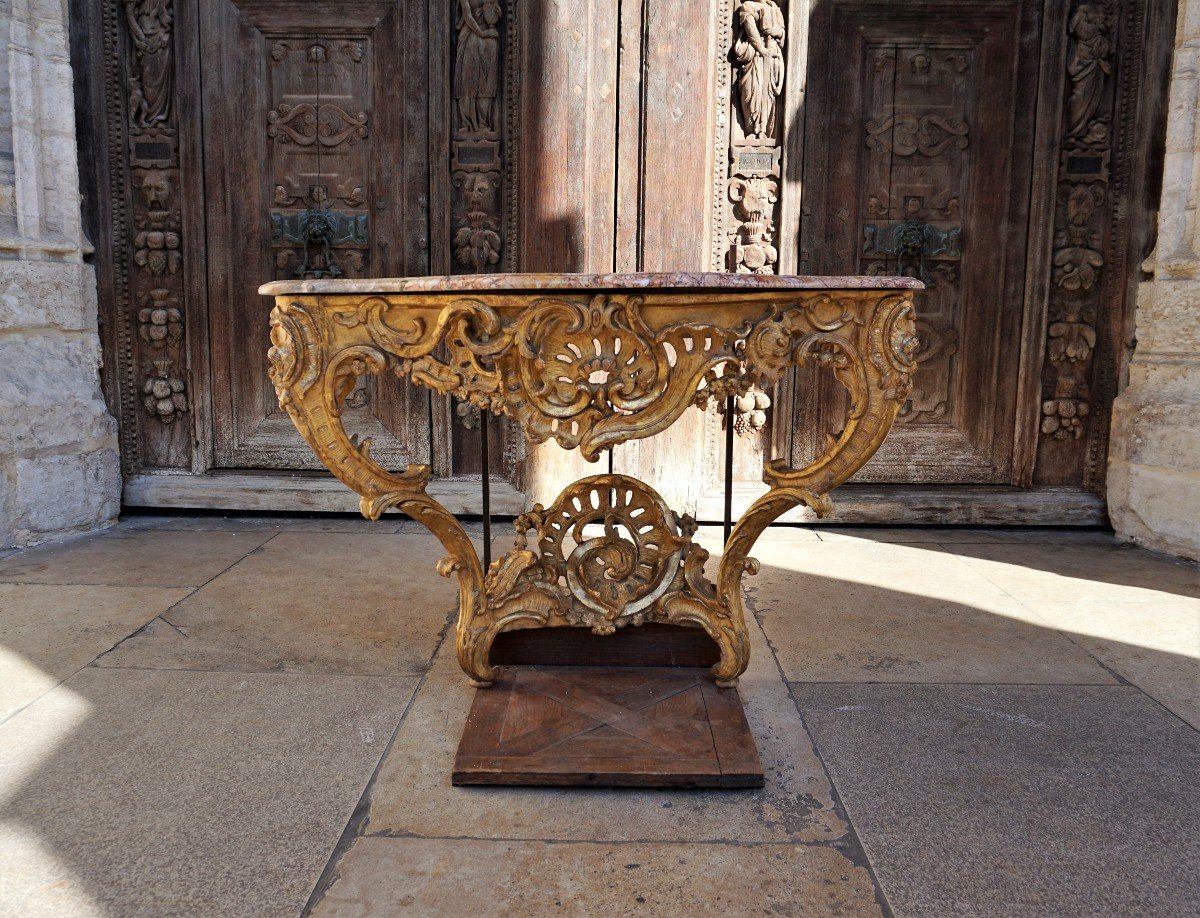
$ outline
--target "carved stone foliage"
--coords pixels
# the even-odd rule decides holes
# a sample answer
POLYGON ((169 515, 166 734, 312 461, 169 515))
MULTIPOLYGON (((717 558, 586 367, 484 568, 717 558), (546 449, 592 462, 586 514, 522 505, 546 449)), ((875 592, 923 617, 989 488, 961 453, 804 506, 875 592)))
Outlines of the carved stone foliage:
POLYGON ((909 393, 917 347, 910 290, 668 294, 437 294, 312 296, 280 293, 271 317, 271 376, 281 404, 324 464, 361 497, 361 510, 371 519, 394 507, 427 526, 448 550, 439 572, 458 577, 460 604, 456 643, 460 663, 475 684, 489 685, 494 674, 488 659, 494 637, 511 628, 581 626, 605 635, 622 626, 657 621, 704 628, 722 650, 713 671, 721 685, 733 685, 749 660, 740 579, 759 568, 748 553, 769 522, 802 502, 822 515, 831 508, 828 492, 859 470, 878 447, 909 393), (829 369, 849 394, 850 407, 843 432, 818 460, 798 470, 774 461, 763 472, 771 490, 740 517, 712 582, 703 574, 707 553, 690 543, 695 521, 677 518, 653 489, 625 475, 598 475, 572 484, 548 507, 537 506, 516 520, 517 545, 484 572, 469 535, 447 510, 427 495, 428 465, 391 473, 372 461, 369 442, 348 436, 341 415, 363 374, 392 374, 517 420, 534 442, 551 438, 595 461, 604 447, 664 431, 687 409, 772 384, 787 368, 810 362, 829 369))
POLYGON ((458 273, 483 273, 502 269, 501 262, 504 253, 506 168, 503 145, 504 133, 501 125, 503 57, 501 50, 506 31, 504 7, 500 0, 456 0, 455 49, 451 87, 453 100, 450 169, 453 272, 458 273))
POLYGON ((727 30, 719 49, 717 162, 718 168, 714 205, 715 221, 714 268, 740 273, 777 274, 779 257, 775 237, 781 174, 782 94, 786 70, 783 48, 786 37, 785 9, 775 0, 723 0, 719 5, 719 20, 727 30))
POLYGON ((1051 260, 1051 285, 1046 368, 1044 374, 1041 432, 1054 440, 1080 440, 1087 431, 1091 413, 1090 405, 1093 353, 1098 341, 1096 322, 1103 298, 1107 217, 1111 208, 1109 184, 1113 112, 1116 96, 1114 73, 1118 4, 1113 0, 1076 0, 1067 19, 1066 95, 1064 105, 1053 253, 1051 260))
POLYGON ((114 223, 115 281, 119 320, 126 326, 119 338, 118 361, 123 370, 122 387, 127 396, 122 401, 123 456, 126 463, 135 463, 143 444, 137 433, 136 403, 140 400, 151 418, 170 425, 187 406, 183 250, 175 65, 174 0, 107 0, 104 22, 113 30, 106 35, 105 52, 110 62, 109 111, 126 113, 122 122, 112 119, 108 126, 110 138, 122 138, 124 150, 116 150, 111 180, 115 196, 128 189, 129 217, 114 223))

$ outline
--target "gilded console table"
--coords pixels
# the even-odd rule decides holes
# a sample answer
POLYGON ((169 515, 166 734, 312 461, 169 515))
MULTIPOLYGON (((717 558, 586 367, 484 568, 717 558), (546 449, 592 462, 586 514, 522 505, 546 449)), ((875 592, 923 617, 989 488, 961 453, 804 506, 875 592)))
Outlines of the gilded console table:
POLYGON ((281 405, 328 469, 361 497, 361 512, 372 520, 394 507, 429 528, 449 553, 437 570, 459 580, 459 613, 456 636, 458 660, 474 685, 487 688, 496 676, 488 654, 497 635, 506 630, 574 625, 607 635, 624 626, 653 622, 704 628, 719 648, 721 660, 711 667, 718 686, 733 687, 750 659, 740 580, 758 568, 749 552, 764 529, 783 512, 803 503, 822 516, 831 508, 829 493, 863 466, 883 440, 909 392, 916 348, 912 296, 921 283, 907 278, 787 277, 722 274, 549 275, 494 274, 435 278, 286 281, 265 284, 259 291, 272 297, 270 372, 281 405), (652 488, 632 477, 616 474, 590 476, 568 486, 548 508, 538 505, 516 519, 516 546, 485 569, 465 530, 450 512, 427 494, 428 465, 389 472, 372 459, 369 439, 358 443, 341 425, 342 406, 362 373, 391 374, 515 420, 532 442, 554 440, 594 462, 608 446, 666 431, 687 409, 770 386, 790 367, 810 363, 827 367, 851 396, 843 433, 818 460, 798 469, 774 460, 763 469, 769 490, 741 516, 728 539, 713 583, 704 574, 708 553, 692 542, 695 520, 675 514, 652 488))

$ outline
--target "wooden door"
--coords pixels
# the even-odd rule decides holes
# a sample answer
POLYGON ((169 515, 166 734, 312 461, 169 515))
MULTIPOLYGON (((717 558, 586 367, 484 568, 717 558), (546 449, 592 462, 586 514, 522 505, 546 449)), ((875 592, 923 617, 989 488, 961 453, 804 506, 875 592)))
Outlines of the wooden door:
MULTIPOLYGON (((917 297, 920 349, 913 393, 887 441, 856 481, 911 483, 1017 483, 1031 471, 1014 466, 1014 442, 1021 374, 1036 375, 1039 366, 1023 362, 1021 349, 1039 59, 1040 10, 1031 1, 958 1, 902 6, 892 3, 824 3, 814 15, 807 102, 799 272, 817 274, 906 274, 923 278, 928 289, 917 297)), ((796 378, 793 459, 819 454, 825 434, 837 432, 846 407, 839 388, 812 372, 796 378)))
MULTIPOLYGON (((201 0, 199 16, 209 305, 215 459, 218 467, 292 469, 321 467, 278 406, 266 372, 269 304, 256 290, 266 278, 339 276, 345 278, 428 274, 428 174, 426 42, 411 39, 425 34, 425 4, 416 0, 358 0, 352 3, 280 3, 269 0, 201 0)), ((349 397, 348 429, 374 439, 374 454, 391 468, 431 460, 430 395, 395 379, 370 379, 349 397)))

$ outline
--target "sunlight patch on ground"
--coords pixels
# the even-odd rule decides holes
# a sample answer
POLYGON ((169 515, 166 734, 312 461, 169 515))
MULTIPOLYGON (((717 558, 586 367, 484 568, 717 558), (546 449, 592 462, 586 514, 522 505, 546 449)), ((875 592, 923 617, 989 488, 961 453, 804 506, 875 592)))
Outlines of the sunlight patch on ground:
MULTIPOLYGON (((68 915, 86 918, 105 914, 93 902, 74 875, 34 833, 16 820, 0 820, 0 916, 17 915, 27 918, 68 915)), ((39 770, 53 759, 60 748, 91 713, 92 703, 61 685, 53 694, 34 703, 49 706, 53 717, 25 718, 26 711, 19 712, 0 727, 0 809, 6 809, 31 782, 36 781, 39 770)), ((0 672, 6 680, 11 677, 44 682, 48 690, 59 681, 48 675, 8 648, 0 647, 0 672)))
POLYGON ((7 821, 0 824, 0 892, 0 916, 19 916, 26 918, 56 918, 69 915, 73 918, 103 918, 106 912, 90 898, 84 887, 49 849, 32 833, 17 824, 7 821))
POLYGON ((39 697, 54 687, 61 680, 44 672, 22 655, 0 644, 0 722, 34 698, 39 697))

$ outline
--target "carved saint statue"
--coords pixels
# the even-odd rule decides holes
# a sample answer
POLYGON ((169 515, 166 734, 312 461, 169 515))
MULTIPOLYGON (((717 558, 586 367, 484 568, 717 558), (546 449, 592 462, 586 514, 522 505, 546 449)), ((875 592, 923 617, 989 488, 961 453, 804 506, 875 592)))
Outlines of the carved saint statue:
POLYGON ((462 133, 490 133, 494 131, 494 109, 497 92, 499 61, 499 35, 497 26, 503 13, 499 0, 458 0, 459 8, 456 54, 453 91, 458 115, 457 130, 462 133))
POLYGON ((747 137, 773 138, 775 134, 777 100, 782 90, 785 66, 782 50, 785 34, 784 16, 775 0, 742 0, 733 13, 737 31, 732 56, 739 68, 738 86, 743 129, 747 137))
POLYGON ((1068 136, 1076 137, 1088 135, 1093 130, 1092 125, 1103 103, 1105 80, 1113 72, 1109 58, 1111 51, 1105 12, 1098 4, 1083 3, 1074 12, 1069 25, 1071 39, 1067 66, 1071 87, 1067 102, 1068 136))
POLYGON ((173 83, 173 66, 171 40, 173 17, 170 0, 124 0, 126 19, 135 53, 133 73, 129 80, 129 112, 131 123, 134 127, 146 129, 166 125, 170 120, 173 83))

